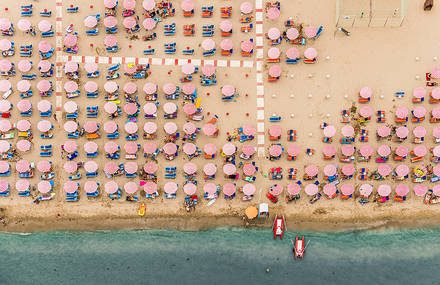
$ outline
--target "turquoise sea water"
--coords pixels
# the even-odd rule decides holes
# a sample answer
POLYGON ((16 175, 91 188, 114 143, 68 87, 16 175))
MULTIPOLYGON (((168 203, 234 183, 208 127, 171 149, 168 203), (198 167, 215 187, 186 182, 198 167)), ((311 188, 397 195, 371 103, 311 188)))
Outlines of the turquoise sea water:
POLYGON ((225 228, 199 232, 183 232, 164 230, 89 232, 56 232, 25 235, 0 233, 0 284, 400 284, 440 284, 440 229, 425 229, 358 231, 331 233, 307 232, 306 237, 311 241, 303 262, 293 262, 290 240, 297 234, 289 231, 283 241, 278 240, 274 241, 269 230, 251 230, 231 228, 225 228))

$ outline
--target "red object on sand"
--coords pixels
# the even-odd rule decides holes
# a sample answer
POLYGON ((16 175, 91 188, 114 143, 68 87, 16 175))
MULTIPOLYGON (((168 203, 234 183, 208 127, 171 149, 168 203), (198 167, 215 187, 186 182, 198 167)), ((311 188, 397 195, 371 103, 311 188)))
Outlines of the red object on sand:
POLYGON ((90 5, 90 8, 93 9, 93 5, 90 5))
POLYGON ((226 113, 227 117, 229 114, 230 113, 226 113))
POLYGON ((70 7, 73 8, 73 5, 71 3, 70 7))

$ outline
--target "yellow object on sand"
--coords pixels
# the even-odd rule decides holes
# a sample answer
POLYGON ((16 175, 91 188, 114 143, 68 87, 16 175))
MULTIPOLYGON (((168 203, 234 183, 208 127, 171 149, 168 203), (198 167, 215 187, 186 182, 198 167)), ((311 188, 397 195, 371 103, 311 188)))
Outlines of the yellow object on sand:
POLYGON ((146 208, 145 203, 143 203, 139 206, 138 215, 140 216, 144 216, 145 214, 146 208))
POLYGON ((426 172, 425 170, 419 167, 417 167, 414 169, 414 173, 418 175, 420 177, 421 177, 425 176, 426 172))
POLYGON ((201 98, 197 98, 196 101, 195 107, 198 109, 200 107, 202 99, 201 101, 201 98))
POLYGON ((131 68, 135 66, 135 64, 133 63, 128 63, 128 67, 131 68))

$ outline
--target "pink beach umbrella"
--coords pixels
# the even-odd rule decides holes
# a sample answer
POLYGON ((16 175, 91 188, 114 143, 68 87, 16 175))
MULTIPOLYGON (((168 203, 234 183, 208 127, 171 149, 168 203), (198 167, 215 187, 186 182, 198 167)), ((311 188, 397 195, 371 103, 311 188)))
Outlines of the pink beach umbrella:
POLYGON ((74 181, 68 181, 64 183, 64 187, 63 187, 65 191, 65 192, 70 194, 74 193, 78 190, 79 186, 78 188, 78 183, 74 181))
POLYGON ((97 19, 95 16, 90 16, 92 15, 88 16, 87 16, 84 21, 84 25, 88 28, 93 28, 98 24, 97 19))
POLYGON ((132 122, 129 122, 124 125, 124 127, 125 131, 129 134, 133 134, 137 132, 138 131, 138 127, 136 123, 132 122))
POLYGON ((195 144, 191 143, 185 143, 183 146, 183 150, 185 154, 189 155, 193 155, 196 151, 197 148, 195 144))
POLYGON ((136 4, 136 1, 134 0, 124 0, 123 3, 123 8, 126 9, 130 10, 135 8, 136 4))
POLYGON ((144 191, 146 194, 150 194, 151 195, 156 193, 157 191, 157 184, 153 182, 149 181, 148 181, 142 186, 144 187, 144 191))
POLYGON ((331 138, 332 137, 336 134, 336 129, 333 125, 329 125, 325 127, 324 126, 323 132, 325 137, 331 138))
POLYGON ((415 109, 414 107, 413 113, 414 117, 419 118, 423 118, 426 114, 426 109, 424 107, 418 106, 415 109))
POLYGON ((360 91, 359 93, 360 97, 365 98, 363 99, 367 99, 371 98, 373 92, 371 88, 369 87, 363 87, 360 91))
POLYGON ((84 189, 86 193, 95 193, 98 189, 99 186, 97 182, 95 181, 86 181, 84 185, 84 189))
POLYGON ((341 151, 342 155, 348 157, 353 155, 355 151, 355 150, 354 146, 350 145, 345 145, 341 147, 341 151))
POLYGON ((183 11, 188 12, 192 12, 190 11, 194 10, 194 2, 191 0, 185 0, 181 3, 181 7, 183 11))
POLYGON ((420 99, 425 97, 426 95, 426 89, 423 87, 418 87, 413 90, 413 96, 416 98, 420 99))
POLYGON ((396 195, 399 196, 404 196, 408 195, 408 194, 410 190, 407 184, 398 184, 395 189, 396 195))
POLYGON ((440 127, 435 127, 433 130, 433 136, 436 138, 440 138, 440 127))
POLYGON ((52 190, 52 187, 49 181, 40 181, 37 186, 39 192, 43 194, 48 193, 52 190))
POLYGON ((323 171, 325 175, 326 176, 331 177, 335 175, 336 175, 337 171, 337 169, 335 165, 331 164, 329 164, 324 167, 323 171))
POLYGON ((401 164, 402 165, 398 165, 395 169, 396 175, 399 177, 404 177, 409 174, 410 169, 409 168, 407 165, 401 164))
POLYGON ((391 150, 390 146, 386 145, 380 145, 377 150, 377 153, 382 157, 386 157, 390 155, 391 151, 391 150))
POLYGON ((0 173, 4 173, 8 171, 9 169, 10 171, 10 164, 4 161, 0 161, 0 173))
POLYGON ((0 100, 0 112, 4 113, 9 111, 10 110, 12 106, 10 102, 7 100, 0 100))
POLYGON ((334 195, 335 194, 337 189, 335 185, 331 183, 324 185, 323 190, 324 194, 330 197, 334 195))
POLYGON ((280 38, 281 34, 280 30, 278 28, 274 27, 273 27, 268 30, 268 36, 270 40, 276 40, 280 38))
POLYGON ((271 47, 268 51, 267 56, 268 54, 268 57, 272 59, 276 59, 280 57, 280 52, 279 48, 275 47, 271 47))
POLYGON ((118 1, 116 0, 104 0, 104 6, 107 8, 111 9, 115 8, 118 3, 118 1))
POLYGON ((220 46, 222 50, 229 50, 233 49, 233 41, 230 39, 224 39, 220 42, 220 46))
POLYGON ((77 162, 71 161, 69 161, 64 164, 64 169, 67 173, 72 174, 76 173, 78 169, 78 165, 77 162))
POLYGON ((0 61, 0 71, 3 72, 7 72, 11 70, 12 66, 11 62, 9 60, 5 59, 1 60, 0 61))
POLYGON ((94 153, 98 151, 98 145, 94 142, 88 142, 86 143, 85 143, 83 147, 85 152, 88 153, 94 153))
POLYGON ((352 195, 354 192, 355 188, 353 184, 345 184, 340 187, 341 191, 342 194, 345 195, 352 195))
POLYGON ((167 194, 175 194, 177 192, 178 188, 178 187, 177 183, 173 182, 167 182, 166 184, 165 182, 164 188, 164 192, 167 194))
POLYGON ((391 133, 391 129, 387 126, 381 126, 377 128, 377 135, 380 137, 386 137, 390 135, 391 133))
POLYGON ((356 171, 355 167, 351 164, 347 164, 343 166, 341 170, 344 175, 349 176, 354 175, 355 171, 356 171))
POLYGON ((143 8, 147 11, 153 10, 155 8, 156 4, 155 0, 144 0, 142 4, 143 8))
POLYGON ((21 180, 17 180, 15 185, 16 189, 18 192, 22 192, 26 191, 30 189, 30 182, 28 180, 20 179, 21 180))
POLYGON ((12 86, 10 81, 8 80, 0 80, 0 91, 2 92, 6 92, 11 89, 12 86))
POLYGON ((116 26, 117 26, 118 22, 116 17, 112 16, 107 16, 106 18, 105 16, 103 23, 104 21, 104 26, 107 28, 112 28, 116 26))
POLYGON ((65 73, 70 73, 75 72, 77 71, 79 67, 78 63, 71 61, 67 61, 65 64, 65 65, 64 69, 65 73))
POLYGON ((314 184, 309 184, 305 186, 305 191, 307 195, 312 196, 317 194, 319 189, 318 190, 318 186, 314 184))
POLYGON ((26 120, 21 120, 17 122, 16 126, 18 130, 23 132, 27 131, 31 128, 31 124, 30 121, 26 120))
POLYGON ((205 135, 209 136, 213 136, 217 130, 216 126, 214 124, 208 123, 204 125, 202 129, 205 135))
POLYGON ((409 133, 409 131, 407 127, 405 127, 401 126, 396 129, 396 134, 399 138, 403 138, 402 139, 407 137, 409 133))
POLYGON ((273 157, 279 157, 282 153, 282 147, 279 145, 273 145, 269 147, 269 154, 273 157))
POLYGON ((69 140, 71 141, 66 141, 63 146, 64 150, 69 153, 74 153, 77 149, 77 143, 74 141, 73 141, 69 140))
POLYGON ((129 142, 124 145, 124 149, 127 154, 135 154, 138 150, 138 145, 135 143, 133 142, 129 142))
POLYGON ((73 113, 78 110, 78 106, 76 102, 72 101, 67 101, 64 105, 64 110, 68 113, 73 113))
POLYGON ((317 32, 317 28, 314 26, 308 26, 304 28, 304 32, 307 38, 312 38, 316 36, 317 32))
POLYGON ((177 106, 176 104, 171 102, 168 102, 163 105, 163 109, 166 114, 172 114, 176 112, 177 110, 177 106))
POLYGON ((107 102, 104 106, 104 111, 109 114, 114 114, 117 110, 117 104, 113 102, 107 102))
POLYGON ((38 28, 41 32, 45 33, 43 32, 49 32, 51 30, 52 26, 52 24, 47 20, 41 20, 38 24, 38 28))
POLYGON ((335 155, 337 150, 336 151, 336 147, 332 145, 327 145, 325 146, 324 146, 323 150, 323 154, 328 157, 331 157, 335 155))
POLYGON ((232 22, 228 20, 223 20, 222 22, 221 20, 220 26, 220 30, 224 32, 228 32, 232 31, 232 26, 233 28, 232 22))
POLYGON ((113 194, 117 192, 119 188, 118 184, 114 181, 110 181, 105 184, 105 189, 104 189, 107 194, 113 194))
POLYGON ((125 18, 124 18, 123 22, 123 26, 128 29, 131 29, 135 27, 137 22, 136 23, 136 19, 133 17, 127 17, 125 18))
POLYGON ((438 87, 434 89, 431 92, 431 96, 433 99, 440 100, 440 88, 438 87))
POLYGON ((254 146, 247 144, 249 145, 244 145, 242 148, 242 150, 243 154, 247 156, 251 156, 251 155, 255 154, 256 150, 254 146))
POLYGON ((150 94, 150 95, 155 93, 157 90, 157 85, 153 83, 149 82, 147 83, 143 86, 143 90, 146 94, 150 94))
POLYGON ((119 167, 116 163, 112 162, 109 162, 104 165, 104 171, 108 174, 112 175, 116 173, 118 171, 119 167))
POLYGON ((401 145, 397 147, 395 151, 396 155, 403 157, 404 157, 408 154, 408 150, 409 151, 407 147, 401 145))
POLYGON ((269 192, 274 196, 278 196, 282 193, 283 189, 283 186, 281 184, 275 183, 277 184, 272 185, 270 188, 269 192))
POLYGON ((157 147, 155 143, 153 142, 148 142, 143 145, 143 147, 144 153, 149 154, 153 154, 157 149, 157 147))
POLYGON ((396 117, 402 119, 407 118, 408 116, 409 111, 408 110, 406 107, 400 107, 396 109, 395 114, 396 117))
POLYGON ((113 154, 117 152, 119 149, 119 145, 117 143, 113 142, 107 142, 104 146, 104 148, 105 152, 109 154, 113 154))
POLYGON ((291 156, 296 157, 300 152, 300 147, 294 144, 290 144, 289 146, 288 144, 287 151, 288 155, 291 156))
POLYGON ((440 196, 440 185, 435 185, 432 190, 433 190, 433 194, 436 196, 440 196))
POLYGON ((231 85, 224 85, 222 88, 222 94, 225 96, 230 96, 234 95, 235 91, 235 87, 231 85))
POLYGON ((269 74, 269 76, 274 77, 280 77, 282 70, 280 66, 278 65, 274 65, 270 67, 268 72, 269 74))
POLYGON ((433 109, 431 113, 432 113, 432 117, 436 119, 440 118, 440 107, 437 107, 433 109))
POLYGON ((128 115, 134 115, 138 110, 137 104, 133 103, 126 103, 128 104, 124 105, 124 112, 128 115))
POLYGON ((436 157, 440 157, 440 146, 435 146, 432 150, 433 155, 436 157))
POLYGON ((107 35, 104 39, 104 45, 107 47, 112 47, 117 45, 117 38, 115 36, 111 35, 107 35))
POLYGON ((125 163, 124 168, 125 172, 129 174, 135 174, 138 170, 138 166, 136 162, 130 161, 125 163))
POLYGON ((304 56, 308 59, 313 59, 317 57, 318 53, 316 49, 314 48, 307 48, 304 52, 304 56))
POLYGON ((46 40, 43 40, 39 42, 38 47, 39 51, 43 53, 46 53, 50 51, 52 47, 50 43, 46 40))
POLYGON ((182 65, 181 69, 184 74, 189 75, 194 73, 195 71, 195 66, 191 63, 187 63, 183 65, 182 65))
POLYGON ((144 112, 148 115, 152 115, 156 113, 157 112, 157 108, 156 104, 149 102, 151 103, 146 103, 143 108, 144 112))
POLYGON ((248 183, 246 183, 243 187, 242 189, 244 194, 248 196, 254 195, 255 191, 256 193, 256 189, 255 185, 248 183))
POLYGON ((118 86, 116 82, 112 81, 107 81, 104 85, 104 90, 109 93, 113 93, 117 91, 119 87, 118 86))
POLYGON ((0 153, 6 153, 11 148, 11 144, 9 142, 5 141, 0 141, 0 153))
POLYGON ((157 130, 157 124, 153 122, 146 122, 144 125, 144 131, 148 134, 154 134, 157 130))
POLYGON ((256 131, 255 127, 251 125, 244 125, 243 128, 243 134, 247 136, 251 136, 255 135, 256 131))
POLYGON ((272 20, 276 19, 280 17, 280 10, 274 7, 270 8, 269 8, 266 13, 267 17, 272 20))
POLYGON ((176 85, 172 83, 166 83, 163 87, 163 92, 168 95, 171 95, 175 93, 177 89, 176 85))
POLYGON ((71 133, 75 132, 78 128, 78 123, 74 121, 67 121, 64 125, 64 130, 69 133, 71 133))
POLYGON ((217 191, 217 186, 213 183, 208 183, 204 184, 204 185, 203 189, 206 194, 210 196, 214 195, 217 191))
POLYGON ((168 143, 163 146, 163 150, 165 154, 172 155, 176 153, 177 152, 177 148, 176 144, 172 143, 168 143))
POLYGON ((365 197, 367 197, 371 194, 373 190, 373 186, 370 184, 362 184, 361 186, 360 184, 359 190, 360 194, 365 197))
POLYGON ((417 146, 413 149, 413 151, 415 156, 417 157, 421 157, 425 156, 427 152, 427 148, 425 146, 421 145, 417 146))
POLYGON ((39 101, 37 105, 37 109, 41 112, 47 112, 51 109, 52 105, 50 102, 51 101, 46 100, 42 100, 40 101, 39 101))
POLYGON ((52 66, 50 61, 46 60, 43 60, 38 63, 38 69, 42 72, 48 72, 51 68, 52 66))
POLYGON ((203 40, 201 45, 204 50, 207 51, 213 50, 215 48, 215 44, 214 40, 210 39, 207 39, 203 40))
POLYGON ((217 151, 217 148, 215 144, 209 143, 204 146, 204 152, 208 155, 215 155, 217 151))
POLYGON ((247 163, 243 165, 243 173, 247 176, 253 176, 256 172, 256 167, 250 163, 247 163))
POLYGON ((183 109, 184 113, 188 115, 192 115, 196 113, 197 109, 195 105, 192 103, 186 103, 183 107, 183 109))
POLYGON ((176 133, 177 129, 178 129, 177 125, 173 122, 167 122, 166 124, 165 122, 164 129, 165 133, 171 135, 175 133, 176 133))
POLYGON ((78 84, 74 81, 68 81, 64 84, 64 88, 67 93, 72 93, 78 90, 78 84))
POLYGON ((368 106, 365 106, 360 109, 359 113, 361 117, 367 118, 371 117, 373 113, 373 109, 372 108, 368 106))
POLYGON ((193 183, 188 183, 184 185, 183 189, 185 194, 188 195, 193 195, 195 194, 197 190, 197 186, 193 183))
POLYGON ((12 126, 11 122, 8 120, 3 120, 5 119, 1 120, 0 121, 0 131, 3 132, 9 132, 7 131, 11 130, 12 126))
POLYGON ((307 176, 312 177, 314 177, 319 174, 318 173, 319 170, 317 166, 313 164, 310 165, 309 165, 305 168, 305 172, 307 176))
POLYGON ((31 102, 28 100, 21 100, 17 103, 17 107, 20 112, 26 112, 30 110, 32 106, 31 102))
POLYGON ((203 75, 207 76, 211 76, 215 74, 216 70, 216 68, 211 64, 206 64, 202 67, 202 71, 203 75))
POLYGON ((253 4, 251 2, 247 1, 246 1, 242 3, 241 2, 240 9, 241 13, 244 14, 248 14, 252 13, 253 9, 253 4))
POLYGON ((241 42, 240 46, 242 51, 245 52, 251 52, 254 46, 253 42, 249 40, 245 40, 241 42))
POLYGON ((197 165, 193 163, 189 162, 184 164, 183 169, 186 174, 191 175, 195 174, 197 171, 197 165))
POLYGON ((234 184, 230 183, 225 183, 227 184, 223 185, 223 189, 222 189, 224 194, 227 196, 232 196, 236 191, 236 186, 234 184))
POLYGON ((158 169, 158 167, 156 163, 152 162, 148 162, 144 164, 143 169, 147 174, 154 174, 158 169))
POLYGON ((31 27, 31 22, 27 19, 20 19, 17 23, 18 28, 22 31, 24 32, 28 31, 31 27))
POLYGON ((106 123, 105 121, 103 128, 106 133, 110 134, 116 132, 117 128, 118 130, 118 124, 117 126, 116 122, 112 121, 107 121, 106 123))
POLYGON ((286 52, 286 54, 287 58, 291 59, 295 59, 299 58, 299 50, 297 48, 293 47, 289 48, 286 52))
POLYGON ((427 132, 425 127, 421 126, 418 126, 414 128, 413 131, 414 136, 418 138, 422 138, 425 137, 427 132))
POLYGON ((234 144, 230 143, 225 143, 222 148, 223 153, 227 156, 229 156, 233 155, 236 151, 236 146, 234 144))
POLYGON ((439 79, 440 77, 440 68, 434 68, 431 72, 431 76, 436 79, 439 79))
POLYGON ((392 190, 390 185, 386 184, 382 184, 381 186, 380 184, 377 190, 378 194, 383 197, 386 197, 390 195, 392 190))
POLYGON ((413 187, 413 190, 416 196, 422 197, 425 196, 426 192, 428 191, 428 187, 426 185, 420 184, 418 184, 413 187))
POLYGON ((374 148, 369 145, 365 145, 361 147, 360 147, 359 151, 362 156, 366 158, 367 158, 371 157, 374 152, 374 148))
POLYGON ((344 137, 353 137, 355 132, 353 127, 351 125, 348 125, 344 126, 341 130, 341 132, 344 137))
POLYGON ((31 70, 32 66, 32 65, 31 61, 27 60, 28 59, 24 59, 19 61, 17 66, 19 70, 19 71, 23 72, 27 72, 31 70))
POLYGON ((153 30, 156 26, 156 21, 152 18, 146 18, 142 23, 143 27, 148 31, 153 30))
POLYGON ((381 164, 378 168, 378 173, 382 176, 388 176, 391 172, 392 171, 391 167, 386 164, 381 164))
POLYGON ((26 160, 18 160, 16 164, 16 168, 17 172, 22 173, 30 171, 30 163, 26 160))
POLYGON ((299 31, 295 28, 289 28, 288 30, 287 28, 286 34, 287 38, 292 41, 298 38, 299 34, 299 31))
POLYGON ((96 133, 94 132, 98 131, 98 124, 95 122, 91 121, 87 121, 84 125, 84 130, 88 133, 96 133))
POLYGON ((236 169, 235 165, 231 164, 232 163, 228 163, 223 166, 223 171, 225 175, 234 175, 236 173, 236 169))
POLYGON ((74 46, 77 44, 77 36, 73 34, 67 34, 64 38, 64 44, 67 46, 73 47, 74 46))
POLYGON ((300 185, 296 183, 289 183, 287 187, 287 192, 291 195, 296 195, 300 193, 301 189, 300 185))

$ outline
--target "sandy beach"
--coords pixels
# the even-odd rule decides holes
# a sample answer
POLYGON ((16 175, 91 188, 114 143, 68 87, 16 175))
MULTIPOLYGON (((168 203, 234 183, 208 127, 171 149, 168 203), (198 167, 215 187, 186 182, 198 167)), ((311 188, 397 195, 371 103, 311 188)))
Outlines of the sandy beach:
MULTIPOLYGON (((343 1, 346 9, 357 12, 349 17, 337 19, 337 1, 301 0, 281 1, 280 17, 274 20, 266 18, 265 1, 253 1, 252 24, 256 26, 248 33, 241 33, 240 6, 243 1, 195 1, 194 17, 183 17, 180 0, 171 1, 176 10, 175 15, 161 20, 153 31, 158 34, 155 40, 143 42, 142 37, 148 33, 141 27, 145 12, 141 0, 136 1, 136 15, 141 18, 137 39, 130 39, 122 24, 122 0, 116 9, 119 30, 115 35, 118 40, 119 52, 113 53, 105 52, 104 2, 100 1, 21 1, 14 3, 0 3, 0 18, 9 18, 15 26, 14 37, 0 36, 15 42, 15 55, 5 58, 17 64, 22 59, 32 60, 33 66, 29 73, 39 74, 35 80, 30 80, 35 95, 27 99, 33 104, 33 116, 23 118, 16 106, 21 99, 16 87, 21 73, 8 78, 14 91, 8 99, 14 106, 8 119, 12 124, 24 118, 32 122, 32 151, 18 153, 10 162, 12 175, 0 178, 10 183, 10 196, 0 198, 0 215, 6 223, 0 230, 19 232, 58 230, 85 230, 167 228, 183 230, 195 230, 226 226, 246 226, 242 216, 248 206, 269 203, 270 219, 251 221, 249 226, 270 227, 275 214, 286 216, 289 229, 335 230, 353 228, 439 226, 440 207, 423 203, 424 197, 415 195, 413 187, 421 183, 431 190, 436 185, 429 180, 414 184, 411 178, 398 182, 389 175, 383 180, 359 180, 360 168, 367 168, 372 172, 379 167, 376 150, 385 143, 394 151, 398 145, 405 145, 411 151, 418 145, 424 145, 429 153, 413 164, 408 157, 403 161, 389 160, 386 164, 392 169, 404 163, 411 169, 432 164, 430 149, 436 146, 432 133, 437 124, 429 123, 429 113, 421 124, 408 121, 409 138, 401 144, 392 139, 376 141, 376 129, 382 125, 401 126, 394 122, 394 113, 399 106, 412 110, 419 105, 425 107, 428 113, 439 104, 429 104, 429 94, 435 87, 426 87, 425 75, 440 65, 437 39, 440 32, 432 28, 440 15, 437 5, 429 12, 423 11, 423 1, 409 1, 407 10, 400 7, 401 1, 374 1, 379 16, 369 20, 360 14, 369 15, 370 1, 343 1), (142 138, 142 127, 146 121, 142 108, 146 102, 142 88, 147 81, 159 85, 156 144, 161 148, 164 144, 164 123, 174 121, 183 136, 183 125, 190 120, 183 112, 183 99, 173 100, 179 108, 177 119, 165 120, 162 105, 167 102, 161 89, 169 81, 181 87, 182 66, 190 60, 195 66, 216 65, 217 86, 200 86, 199 73, 193 75, 204 116, 203 121, 191 121, 200 128, 216 114, 219 137, 209 137, 200 132, 193 143, 201 150, 208 143, 214 143, 219 150, 215 159, 208 160, 201 156, 190 160, 181 150, 174 160, 166 160, 162 152, 157 156, 159 198, 147 199, 141 185, 137 190, 138 202, 127 202, 123 193, 120 200, 111 200, 103 190, 106 183, 113 180, 122 188, 127 181, 140 182, 140 177, 128 178, 123 175, 109 179, 103 172, 104 165, 112 160, 105 157, 104 146, 109 142, 101 126, 110 119, 104 111, 107 68, 121 61, 121 77, 113 81, 119 85, 121 108, 126 104, 122 90, 127 81, 137 84, 140 110, 137 120, 140 137, 134 142, 141 145, 135 161, 139 168, 152 159, 143 158, 142 145, 148 141, 142 138), (79 170, 83 178, 74 181, 80 185, 78 202, 67 202, 63 186, 70 176, 63 168, 68 159, 61 155, 61 147, 67 140, 64 124, 68 121, 63 107, 66 102, 64 65, 71 61, 79 63, 79 87, 81 95, 71 100, 78 104, 78 121, 81 127, 88 121, 100 123, 102 138, 93 140, 98 146, 99 156, 92 158, 86 156, 82 146, 89 141, 84 136, 76 139, 79 154, 75 162, 95 161, 99 165, 98 177, 86 178, 84 167, 79 170), (356 170, 352 179, 340 181, 339 185, 352 184, 357 190, 347 200, 322 198, 313 205, 304 190, 305 185, 319 180, 320 193, 326 183, 323 170, 326 165, 337 164, 339 171, 346 163, 341 162, 341 128, 347 125, 354 125, 356 141, 352 145, 358 149, 368 144, 375 150, 369 162, 351 161, 356 170), (42 39, 37 27, 37 36, 31 36, 16 28, 21 6, 33 3, 33 16, 27 17, 35 28, 41 20, 49 20, 56 36, 45 38, 55 48, 60 47, 49 60, 56 68, 54 76, 50 78, 54 85, 54 95, 43 99, 50 101, 55 115, 48 118, 39 117, 37 106, 41 99, 36 86, 41 79, 37 66, 39 61, 38 44, 42 39), (53 192, 56 196, 49 201, 33 202, 41 194, 34 189, 29 197, 19 197, 14 184, 19 178, 14 164, 21 159, 36 163, 42 160, 51 160, 55 174, 53 192), (323 33, 316 39, 308 39, 305 45, 293 45, 283 40, 277 47, 281 52, 281 63, 267 63, 267 54, 270 46, 265 34, 272 28, 287 30, 283 22, 290 18, 297 24, 323 26, 323 33), (244 185, 242 164, 254 161, 258 169, 255 182, 256 191, 252 200, 242 201, 243 194, 238 191, 234 199, 224 200, 222 190, 212 206, 203 197, 203 185, 209 181, 220 186, 235 182, 238 189, 244 185), (240 178, 235 180, 225 178, 222 171, 223 159, 219 152, 230 134, 244 125, 253 125, 256 130, 255 139, 243 143, 233 140, 238 149, 235 161, 240 178), (197 165, 197 194, 199 198, 194 211, 187 212, 184 206, 184 179, 183 165, 189 161, 197 165), (219 44, 224 38, 218 28, 224 19, 220 17, 220 7, 232 6, 232 39, 234 52, 231 56, 221 56, 219 44), (285 53, 292 46, 298 47, 301 57, 306 49, 312 47, 318 51, 317 63, 286 64, 285 53), (334 160, 323 160, 322 151, 327 144, 322 142, 323 131, 320 127, 324 122, 337 128, 332 144, 338 149, 334 160), (370 106, 374 112, 369 122, 361 124, 355 120, 347 124, 341 123, 341 110, 353 108, 355 115, 363 106, 370 106), (269 160, 269 146, 278 142, 286 149, 290 143, 301 147, 295 161, 288 161, 286 151, 279 160, 269 160), (215 24, 214 40, 217 50, 215 56, 204 57, 201 42, 207 38, 201 35, 202 25, 215 24), (149 63, 151 74, 145 79, 131 79, 123 74, 124 65, 131 62, 139 64, 149 63), (69 54, 62 51, 66 29, 72 24, 73 32, 78 32, 78 53, 69 54), (101 15, 98 36, 85 35, 84 18, 97 13, 101 15), (302 180, 301 199, 286 203, 287 185, 302 180), (393 190, 389 201, 382 203, 372 202, 380 184, 389 184, 393 190), (41 139, 37 124, 42 118, 53 123, 53 139, 41 139), (88 199, 83 188, 86 181, 100 181, 100 196, 88 199), (231 102, 221 101, 221 86, 233 85, 239 95, 231 102), (240 53, 240 41, 253 38, 255 44, 253 56, 243 57, 240 53), (359 186, 366 183, 373 185, 374 189, 367 204, 360 204, 359 186), (176 199, 165 199, 163 189, 166 182, 177 182, 179 187, 176 199), (218 166, 216 179, 204 182, 203 166, 212 162, 218 166), (284 186, 278 202, 273 204, 266 196, 270 186, 277 184, 284 186), (394 202, 394 190, 401 182, 411 189, 403 202, 394 202), (86 98, 84 88, 86 81, 97 82, 100 94, 97 98, 86 98), (243 144, 250 144, 258 150, 251 160, 242 160, 239 156, 243 144), (86 78, 85 62, 98 62, 99 78, 86 78), (311 164, 317 165, 320 171, 316 180, 304 181, 305 168, 311 164), (414 144, 412 130, 418 126, 427 128, 423 144, 414 144), (358 103, 358 93, 365 85, 372 89, 371 101, 365 104, 358 103), (278 81, 268 83, 268 69, 277 64, 283 70, 278 81), (424 103, 412 103, 413 89, 422 87, 427 91, 424 103), (270 141, 268 130, 274 125, 282 127, 281 140, 270 141), (24 58, 19 56, 19 45, 34 45, 33 56, 24 58), (53 155, 47 158, 39 157, 40 145, 53 144, 53 155), (269 180, 269 169, 283 167, 283 180, 269 180), (215 14, 210 18, 201 18, 201 7, 213 4, 215 14), (176 35, 164 37, 163 26, 176 23, 176 35), (97 118, 86 118, 86 106, 99 106, 97 118), (164 179, 165 167, 175 167, 178 171, 175 179, 164 179), (183 36, 183 25, 195 24, 195 36, 183 36), (177 42, 177 53, 164 54, 164 44, 177 42), (378 109, 386 112, 386 124, 375 122, 378 109), (369 142, 359 142, 359 129, 368 130, 369 142), (297 168, 297 180, 287 180, 288 168, 297 168), (291 129, 296 130, 297 138, 295 142, 288 141, 286 133, 291 129), (145 217, 137 216, 140 202, 147 204, 145 217), (45 9, 52 11, 52 17, 42 18, 38 13, 45 9), (337 30, 336 23, 350 31, 350 37, 337 30), (65 13, 71 5, 80 7, 78 13, 65 13), (144 55, 143 51, 150 48, 156 49, 155 55, 144 55), (392 26, 402 14, 406 14, 400 26, 392 26), (187 47, 196 51, 190 56, 181 54, 187 47), (282 116, 281 122, 269 122, 271 116, 282 116), (401 99, 394 95, 399 90, 406 93, 401 99), (306 155, 307 148, 315 150, 313 155, 306 155)), ((126 163, 124 148, 126 133, 123 128, 128 116, 124 113, 113 120, 119 125, 120 138, 112 140, 121 147, 121 158, 112 162, 126 163)), ((35 188, 40 181, 40 174, 37 170, 34 177, 27 179, 35 188)), ((182 150, 184 142, 180 139, 175 142, 182 150)), ((14 146, 21 139, 8 140, 14 146)))

